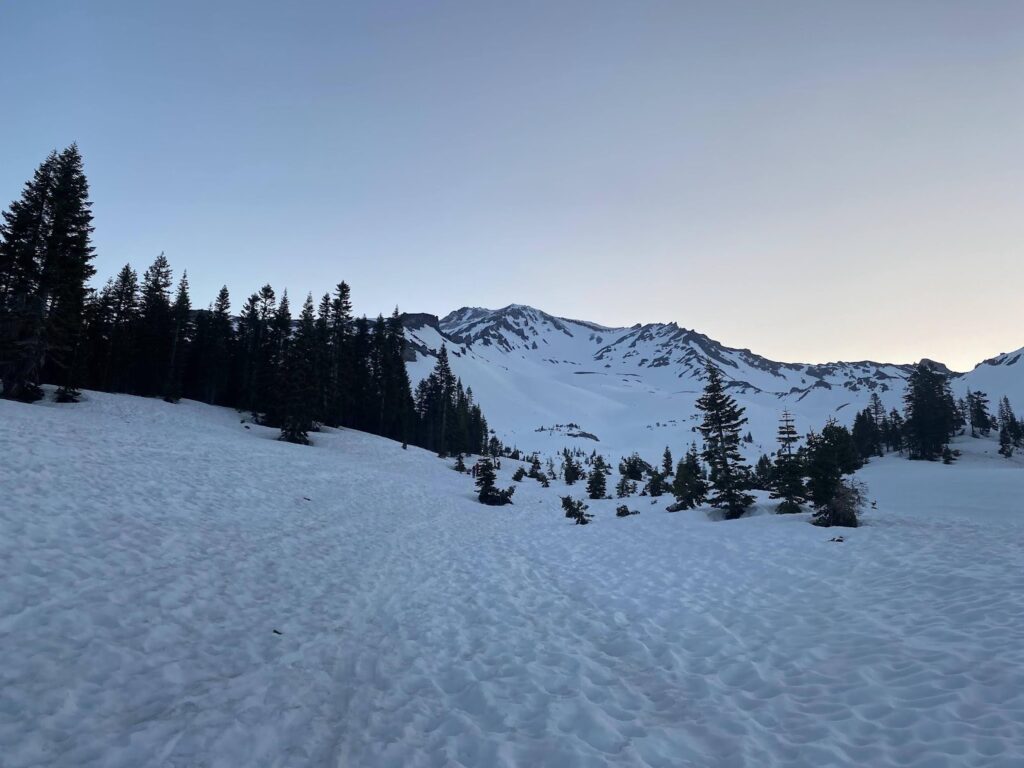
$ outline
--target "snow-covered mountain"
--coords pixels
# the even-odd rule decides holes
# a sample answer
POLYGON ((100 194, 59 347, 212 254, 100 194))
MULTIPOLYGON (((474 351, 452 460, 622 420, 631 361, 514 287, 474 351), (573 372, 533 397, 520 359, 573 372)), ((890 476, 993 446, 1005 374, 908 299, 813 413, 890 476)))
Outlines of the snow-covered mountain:
MULTIPOLYGON (((795 414, 799 429, 818 428, 830 415, 848 423, 876 392, 888 408, 899 406, 911 364, 888 364, 869 361, 804 364, 775 362, 745 349, 730 348, 698 332, 670 323, 611 328, 590 322, 557 317, 528 306, 514 304, 498 310, 464 307, 440 319, 427 313, 405 316, 410 349, 408 367, 414 383, 430 372, 442 343, 447 345, 454 370, 480 401, 493 427, 504 440, 523 449, 548 452, 576 444, 614 456, 635 450, 654 456, 668 444, 676 452, 695 439, 695 400, 702 387, 702 361, 707 356, 723 369, 733 395, 746 409, 755 452, 772 450, 779 415, 784 408, 795 414)), ((985 361, 968 373, 952 373, 956 393, 969 389, 986 391, 994 401, 1003 395, 1024 406, 1024 349, 985 361)))

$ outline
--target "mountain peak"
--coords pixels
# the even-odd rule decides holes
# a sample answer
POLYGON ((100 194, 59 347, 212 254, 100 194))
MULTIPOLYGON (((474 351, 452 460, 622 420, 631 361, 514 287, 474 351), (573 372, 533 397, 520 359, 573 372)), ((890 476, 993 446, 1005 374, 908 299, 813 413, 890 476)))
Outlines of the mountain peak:
MULTIPOLYGON (((731 394, 746 408, 757 451, 772 451, 778 414, 784 408, 796 415, 801 429, 818 425, 833 417, 848 424, 876 393, 887 409, 901 407, 905 381, 915 366, 862 361, 807 364, 772 361, 747 349, 729 347, 699 332, 672 323, 650 323, 614 328, 552 315, 529 305, 513 303, 500 308, 461 307, 435 322, 431 315, 409 315, 406 322, 411 377, 414 382, 429 374, 442 343, 448 346, 452 367, 478 398, 502 439, 526 449, 560 449, 572 437, 550 429, 551 425, 578 423, 582 431, 598 438, 604 450, 663 449, 666 444, 677 446, 691 442, 698 417, 693 405, 702 387, 705 361, 710 358, 724 371, 731 394)), ((994 357, 968 374, 953 373, 943 364, 924 359, 923 363, 950 375, 954 391, 982 390, 995 399, 1005 394, 1018 401, 1024 367, 1024 349, 994 357)))
POLYGON ((950 370, 947 365, 941 362, 933 360, 929 358, 921 358, 918 365, 922 365, 934 371, 947 375, 957 375, 955 371, 950 370))
POLYGON ((985 366, 1011 366, 1020 363, 1024 358, 1024 347, 1013 351, 1000 354, 983 361, 976 366, 976 369, 985 366))

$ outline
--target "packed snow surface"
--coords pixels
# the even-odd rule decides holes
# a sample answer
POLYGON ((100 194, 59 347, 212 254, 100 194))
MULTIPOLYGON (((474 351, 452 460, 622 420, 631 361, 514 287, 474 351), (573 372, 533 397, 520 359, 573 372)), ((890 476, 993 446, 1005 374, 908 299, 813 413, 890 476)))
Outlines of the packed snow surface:
MULTIPOLYGON (((90 392, 78 405, 0 403, 0 763, 6 768, 34 766, 748 766, 1021 766, 1024 762, 1024 466, 995 457, 992 442, 967 441, 960 464, 949 466, 877 459, 861 474, 877 504, 859 530, 817 529, 801 516, 758 515, 732 522, 711 522, 704 510, 669 514, 645 497, 628 500, 639 516, 617 519, 613 501, 590 502, 594 524, 573 527, 558 508, 561 481, 546 490, 529 479, 518 486, 513 507, 488 508, 475 503, 470 479, 426 452, 355 432, 320 432, 311 448, 277 443, 274 431, 242 423, 235 411, 90 392)), ((506 484, 515 463, 506 460, 501 473, 506 484)))

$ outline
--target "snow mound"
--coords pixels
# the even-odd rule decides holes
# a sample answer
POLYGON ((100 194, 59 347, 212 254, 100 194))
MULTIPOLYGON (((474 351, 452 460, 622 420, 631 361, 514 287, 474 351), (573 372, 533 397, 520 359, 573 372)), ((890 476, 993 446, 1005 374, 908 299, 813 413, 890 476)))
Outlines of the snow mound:
MULTIPOLYGON (((0 404, 0 562, 5 563, 0 600, 0 762, 7 768, 34 766, 840 766, 1019 766, 1024 752, 1024 471, 1016 464, 973 454, 952 467, 884 459, 862 473, 878 506, 840 544, 799 516, 758 515, 730 523, 710 523, 703 511, 669 514, 645 497, 628 501, 641 514, 618 520, 613 500, 590 502, 594 524, 573 527, 558 509, 563 484, 519 483, 513 507, 485 508, 474 501, 470 479, 428 453, 359 433, 335 430, 314 435, 314 448, 288 445, 229 410, 88 392, 86 402, 70 406, 0 404)), ((517 464, 505 461, 503 485, 517 464)))

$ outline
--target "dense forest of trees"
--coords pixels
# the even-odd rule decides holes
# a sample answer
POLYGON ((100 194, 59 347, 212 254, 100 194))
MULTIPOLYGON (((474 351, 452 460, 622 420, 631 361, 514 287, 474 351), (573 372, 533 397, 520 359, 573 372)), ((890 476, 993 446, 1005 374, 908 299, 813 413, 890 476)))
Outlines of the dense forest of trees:
POLYGON ((21 197, 4 212, 0 230, 0 375, 3 397, 31 402, 42 397, 41 382, 58 383, 57 398, 68 402, 79 398, 81 388, 162 398, 172 403, 183 397, 251 412, 258 423, 280 428, 282 439, 303 444, 320 425, 354 428, 435 450, 440 454, 481 453, 490 446, 487 423, 471 392, 453 374, 444 348, 433 371, 412 393, 404 361, 405 337, 399 312, 372 320, 353 317, 349 285, 342 282, 316 304, 310 294, 294 319, 288 295, 265 285, 246 299, 237 318, 232 316, 229 290, 224 286, 207 309, 193 309, 186 273, 174 282, 171 265, 161 253, 141 275, 129 264, 98 290, 87 285, 94 272, 88 187, 78 147, 73 146, 50 155, 26 184, 21 197))

